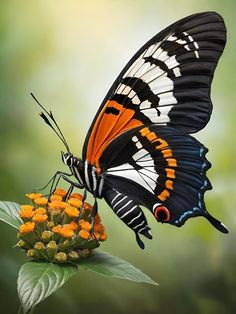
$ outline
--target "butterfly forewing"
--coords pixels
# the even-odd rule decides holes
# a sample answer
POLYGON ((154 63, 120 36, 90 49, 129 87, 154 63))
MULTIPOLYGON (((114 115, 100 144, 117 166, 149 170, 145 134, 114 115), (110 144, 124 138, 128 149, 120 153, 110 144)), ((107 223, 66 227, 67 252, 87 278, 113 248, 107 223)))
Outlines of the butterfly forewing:
POLYGON ((171 25, 154 37, 140 49, 130 61, 118 77, 105 98, 89 130, 83 149, 83 158, 98 166, 103 151, 114 138, 132 128, 148 124, 171 125, 188 133, 196 132, 205 126, 210 117, 212 107, 210 97, 210 86, 216 65, 225 45, 226 35, 225 25, 221 17, 212 11, 193 15, 185 18, 171 25))

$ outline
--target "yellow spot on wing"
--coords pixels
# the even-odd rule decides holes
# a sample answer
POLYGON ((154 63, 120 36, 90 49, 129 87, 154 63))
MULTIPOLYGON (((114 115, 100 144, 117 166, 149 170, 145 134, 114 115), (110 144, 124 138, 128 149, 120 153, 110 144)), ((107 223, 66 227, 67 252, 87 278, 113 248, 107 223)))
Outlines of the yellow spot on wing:
POLYGON ((162 150, 163 157, 166 158, 172 157, 172 150, 170 149, 164 149, 166 150, 162 150))
POLYGON ((146 135, 148 136, 146 136, 149 141, 151 142, 156 139, 157 139, 157 137, 155 133, 153 132, 150 133, 146 135))
POLYGON ((168 143, 164 140, 160 138, 158 138, 158 140, 160 144, 156 146, 156 149, 160 150, 166 147, 168 147, 168 143))
POLYGON ((167 180, 165 183, 166 188, 171 189, 169 190, 173 190, 173 181, 171 180, 167 180))
POLYGON ((175 170, 170 168, 165 168, 166 173, 168 178, 175 178, 175 170))
POLYGON ((143 128, 139 131, 144 138, 149 132, 150 134, 150 131, 148 127, 144 127, 146 128, 143 128))
POLYGON ((168 190, 165 189, 162 191, 163 192, 159 194, 158 197, 161 201, 164 201, 170 196, 170 192, 169 194, 168 190))
POLYGON ((168 163, 168 166, 172 167, 176 167, 177 165, 176 159, 172 158, 168 158, 166 159, 168 163))

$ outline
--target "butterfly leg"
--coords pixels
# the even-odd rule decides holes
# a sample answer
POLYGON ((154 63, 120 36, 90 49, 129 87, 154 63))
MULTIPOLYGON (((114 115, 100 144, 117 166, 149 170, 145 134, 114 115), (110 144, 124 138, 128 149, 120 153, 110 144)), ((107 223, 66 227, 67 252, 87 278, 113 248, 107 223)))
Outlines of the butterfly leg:
POLYGON ((81 216, 84 209, 85 199, 86 201, 87 195, 87 191, 85 188, 84 191, 82 199, 82 203, 81 208, 78 219, 80 219, 81 216))
POLYGON ((97 201, 96 197, 94 203, 93 208, 91 214, 91 222, 92 226, 91 230, 91 234, 94 234, 94 225, 95 221, 94 221, 96 214, 97 216, 98 208, 97 201))

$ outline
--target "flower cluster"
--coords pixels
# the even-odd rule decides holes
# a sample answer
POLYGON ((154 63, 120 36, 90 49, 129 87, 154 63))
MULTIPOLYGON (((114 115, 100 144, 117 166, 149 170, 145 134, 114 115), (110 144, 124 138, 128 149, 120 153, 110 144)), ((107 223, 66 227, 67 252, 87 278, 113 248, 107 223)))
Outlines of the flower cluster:
POLYGON ((34 259, 44 259, 56 263, 60 263, 77 260, 83 257, 88 257, 91 253, 93 249, 99 246, 99 241, 105 241, 107 238, 104 227, 98 214, 94 218, 94 229, 92 232, 92 220, 91 216, 93 207, 88 203, 82 204, 82 195, 77 193, 72 193, 68 198, 65 190, 59 188, 54 191, 49 200, 40 193, 32 193, 26 194, 27 198, 31 200, 31 205, 22 205, 20 211, 20 216, 23 222, 19 229, 18 238, 20 239, 17 245, 27 251, 27 255, 34 259))

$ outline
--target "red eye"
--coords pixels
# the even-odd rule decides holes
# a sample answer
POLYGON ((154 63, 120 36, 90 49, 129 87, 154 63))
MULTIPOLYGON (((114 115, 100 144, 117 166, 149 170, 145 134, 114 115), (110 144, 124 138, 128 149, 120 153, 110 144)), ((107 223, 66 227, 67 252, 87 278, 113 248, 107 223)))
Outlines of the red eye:
POLYGON ((168 222, 170 219, 170 213, 168 209, 164 206, 157 206, 154 210, 154 215, 157 220, 157 221, 164 222, 168 222))

